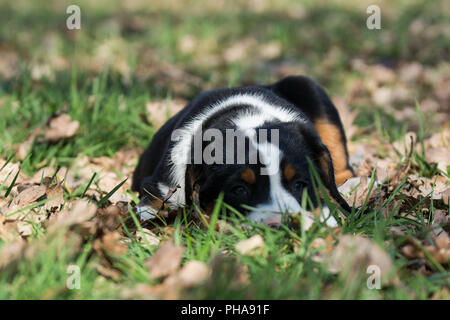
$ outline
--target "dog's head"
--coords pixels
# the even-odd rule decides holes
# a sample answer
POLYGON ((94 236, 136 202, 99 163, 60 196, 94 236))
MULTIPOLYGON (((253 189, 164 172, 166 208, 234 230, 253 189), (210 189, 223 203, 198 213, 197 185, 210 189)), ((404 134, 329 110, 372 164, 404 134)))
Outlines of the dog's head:
POLYGON ((265 224, 277 226, 281 220, 281 213, 289 212, 298 213, 302 211, 301 202, 306 193, 316 208, 321 202, 314 190, 310 167, 312 163, 330 197, 346 210, 351 210, 337 190, 330 153, 311 124, 291 122, 292 123, 270 123, 259 128, 244 131, 216 130, 205 139, 203 132, 202 155, 202 163, 195 163, 193 152, 191 162, 187 167, 186 174, 186 198, 188 202, 193 200, 196 193, 202 209, 210 210, 214 205, 215 201, 220 193, 224 192, 224 202, 247 214, 249 219, 265 224))

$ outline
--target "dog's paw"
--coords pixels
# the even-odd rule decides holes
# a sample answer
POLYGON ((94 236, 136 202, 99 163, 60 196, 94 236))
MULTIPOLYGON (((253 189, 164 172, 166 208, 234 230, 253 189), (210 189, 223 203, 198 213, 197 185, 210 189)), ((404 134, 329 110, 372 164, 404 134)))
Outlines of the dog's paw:
POLYGON ((146 205, 141 205, 143 206, 137 206, 136 209, 136 213, 138 217, 139 217, 141 221, 151 220, 156 218, 157 210, 151 207, 146 205))

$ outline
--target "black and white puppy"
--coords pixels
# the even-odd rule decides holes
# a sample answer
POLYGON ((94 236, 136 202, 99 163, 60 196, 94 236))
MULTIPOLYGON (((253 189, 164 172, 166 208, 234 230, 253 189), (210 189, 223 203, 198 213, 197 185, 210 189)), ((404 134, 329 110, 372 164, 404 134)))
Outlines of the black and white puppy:
MULTIPOLYGON (((142 219, 151 219, 163 204, 174 210, 192 204, 195 190, 201 207, 206 210, 211 210, 220 192, 224 192, 224 202, 245 213, 250 220, 276 226, 281 222, 281 214, 286 212, 299 213, 304 212, 301 206, 303 194, 307 193, 316 207, 320 202, 313 190, 308 160, 314 165, 330 196, 344 209, 351 210, 337 190, 337 186, 353 175, 348 159, 345 134, 337 110, 324 90, 311 79, 301 76, 291 76, 271 85, 239 87, 213 90, 202 93, 171 119, 156 133, 147 149, 142 155, 133 177, 133 190, 138 191, 141 199, 140 213, 142 219), (165 197, 178 186, 178 190, 167 199, 165 197)), ((322 218, 330 225, 335 225, 336 221, 330 215, 327 207, 322 210, 322 218)))

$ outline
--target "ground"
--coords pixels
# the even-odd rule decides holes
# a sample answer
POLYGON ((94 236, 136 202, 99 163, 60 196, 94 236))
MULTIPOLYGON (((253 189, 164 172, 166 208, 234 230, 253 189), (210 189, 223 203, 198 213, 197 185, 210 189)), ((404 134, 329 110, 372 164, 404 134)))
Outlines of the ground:
POLYGON ((215 299, 449 299, 450 220, 449 216, 450 128, 449 2, 436 0, 431 7, 427 1, 253 1, 151 1, 77 1, 81 9, 81 30, 66 29, 67 1, 0 1, 0 111, 0 299, 206 298, 215 299), (130 191, 131 176, 139 155, 159 126, 196 94, 211 88, 270 82, 292 74, 306 74, 324 86, 338 108, 347 133, 352 164, 358 176, 341 185, 340 191, 354 208, 347 218, 339 218, 339 209, 329 204, 341 226, 331 229, 316 221, 307 231, 299 216, 287 216, 280 230, 249 224, 236 209, 228 217, 222 214, 227 207, 220 199, 210 216, 192 207, 178 213, 162 211, 160 222, 142 224, 134 214, 137 195, 130 191), (381 8, 381 30, 368 30, 366 7, 376 3, 381 8))

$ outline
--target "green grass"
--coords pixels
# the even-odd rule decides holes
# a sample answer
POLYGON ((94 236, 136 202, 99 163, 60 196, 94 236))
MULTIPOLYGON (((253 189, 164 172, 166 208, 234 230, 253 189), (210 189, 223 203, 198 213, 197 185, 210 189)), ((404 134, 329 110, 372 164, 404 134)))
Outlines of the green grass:
MULTIPOLYGON (((224 259, 215 269, 217 279, 211 284, 193 290, 184 298, 247 299, 319 299, 324 297, 323 292, 325 284, 333 283, 331 297, 350 299, 385 298, 389 299, 408 298, 426 299, 437 289, 448 284, 447 272, 438 264, 439 271, 428 277, 410 273, 405 270, 410 262, 396 254, 396 249, 405 239, 394 239, 386 233, 390 226, 401 226, 411 222, 406 219, 395 217, 384 218, 380 211, 367 212, 364 219, 358 217, 361 213, 356 211, 344 224, 345 233, 365 234, 373 237, 375 241, 386 249, 391 256, 396 258, 395 266, 402 280, 402 286, 389 286, 380 291, 368 290, 365 286, 365 277, 350 290, 345 282, 328 272, 321 263, 314 262, 312 258, 314 251, 309 246, 313 239, 331 232, 321 225, 317 224, 308 232, 301 235, 286 228, 277 230, 252 224, 252 230, 243 230, 238 226, 245 221, 234 216, 228 219, 233 227, 230 234, 215 233, 214 228, 200 229, 196 224, 185 224, 180 217, 173 224, 175 231, 174 237, 177 242, 186 246, 184 261, 196 259, 210 264, 213 259, 217 259, 216 254, 223 250, 234 250, 234 244, 254 234, 261 234, 265 240, 264 250, 261 254, 251 257, 237 255, 236 261, 232 258, 224 259), (230 279, 236 276, 237 262, 248 266, 250 285, 232 286, 230 279), (294 239, 302 241, 297 252, 292 251, 294 239), (387 247, 384 242, 390 242, 387 247), (185 227, 181 232, 181 226, 185 227)), ((101 281, 91 264, 84 261, 91 249, 86 244, 85 251, 77 255, 69 254, 70 245, 61 247, 60 242, 53 239, 47 248, 30 261, 20 261, 14 273, 3 271, 0 277, 0 298, 5 299, 16 298, 21 299, 56 298, 60 299, 71 298, 83 299, 120 297, 118 285, 112 280, 104 281, 97 287, 96 283, 101 281), (81 290, 65 290, 66 269, 69 264, 76 264, 81 267, 81 290)), ((129 250, 129 254, 116 260, 115 265, 124 272, 118 282, 121 288, 131 287, 139 283, 150 283, 143 262, 153 254, 156 248, 149 248, 132 241, 129 250)), ((415 236, 421 233, 425 236, 428 229, 426 223, 414 223, 417 232, 410 232, 415 236)))
MULTIPOLYGON (((0 20, 9 26, 0 30, 0 41, 17 54, 19 71, 10 76, 3 76, 0 88, 0 158, 16 162, 14 145, 23 142, 37 125, 44 124, 54 112, 64 111, 81 124, 76 138, 52 143, 36 141, 20 168, 28 176, 45 166, 70 166, 78 155, 111 157, 122 148, 145 148, 155 131, 145 117, 147 101, 184 97, 188 99, 209 88, 272 81, 280 77, 275 68, 284 63, 291 64, 293 70, 301 69, 322 83, 333 96, 346 94, 346 82, 359 77, 367 81, 371 75, 361 75, 351 68, 351 57, 362 57, 365 62, 393 65, 416 61, 433 70, 439 70, 439 65, 448 55, 448 43, 441 33, 432 38, 421 35, 413 38, 408 32, 411 22, 419 18, 429 27, 443 25, 448 19, 448 12, 419 0, 411 3, 396 2, 382 5, 384 33, 365 29, 365 8, 335 3, 326 6, 312 1, 303 2, 304 18, 292 15, 297 2, 286 0, 261 13, 245 9, 245 4, 230 5, 219 11, 194 10, 182 5, 174 9, 156 7, 143 10, 124 9, 118 3, 93 5, 81 1, 83 20, 82 30, 75 35, 64 28, 65 5, 46 2, 0 2, 0 20), (250 55, 231 62, 223 62, 222 52, 247 38, 256 39, 250 55), (260 58, 260 45, 274 41, 280 45, 280 55, 272 59, 260 58), (189 52, 179 51, 179 42, 185 35, 196 35, 199 49, 189 52), (98 53, 102 45, 114 45, 114 57, 103 65, 98 53), (37 64, 49 65, 50 74, 34 80, 32 70, 37 64), (181 75, 165 76, 166 64, 181 69, 181 75), (149 21, 144 27, 132 27, 132 17, 149 21), (62 68, 55 67, 58 57, 68 63, 62 68), (208 55, 219 59, 209 65, 208 55), (155 66, 156 71, 147 71, 155 66)), ((366 286, 367 274, 360 274, 351 286, 344 277, 329 272, 325 265, 314 258, 317 250, 310 247, 314 239, 334 234, 332 230, 317 222, 309 231, 298 230, 288 221, 278 230, 250 223, 236 211, 224 217, 226 205, 219 201, 206 228, 191 219, 192 208, 188 208, 172 222, 174 242, 186 246, 183 261, 200 260, 213 267, 213 280, 186 293, 182 298, 245 299, 426 299, 450 285, 448 269, 427 256, 423 259, 432 273, 427 275, 417 271, 414 265, 423 261, 407 260, 399 251, 409 238, 430 239, 430 229, 424 211, 431 215, 437 209, 430 197, 413 200, 401 193, 407 182, 402 182, 392 192, 375 186, 371 192, 387 192, 381 203, 375 204, 368 201, 360 208, 352 211, 342 225, 342 233, 366 235, 387 251, 393 262, 399 282, 384 286, 382 290, 369 290, 366 286), (259 233, 265 240, 263 251, 252 256, 241 255, 235 251, 235 243, 259 233), (214 230, 218 219, 229 221, 229 233, 221 233, 214 230), (248 268, 248 283, 234 281, 243 267, 248 268), (403 227, 405 234, 399 237, 390 232, 390 227, 403 227), (388 216, 382 211, 393 206, 388 216), (409 216, 398 215, 406 209, 409 216), (231 256, 219 255, 226 250, 231 256)), ((126 235, 129 254, 112 259, 115 267, 122 271, 118 280, 102 277, 96 269, 99 260, 94 251, 92 238, 86 237, 80 250, 72 251, 71 239, 64 239, 67 229, 47 237, 45 227, 35 225, 27 243, 36 250, 32 258, 23 258, 0 271, 0 299, 92 299, 121 298, 124 290, 140 284, 156 284, 149 277, 144 262, 158 248, 139 243, 131 231, 142 228, 132 214, 126 221, 129 231, 126 235), (66 290, 67 266, 76 263, 81 269, 81 290, 66 290)), ((373 105, 367 99, 354 106, 359 112, 355 125, 371 130, 354 140, 371 139, 373 131, 383 145, 403 138, 408 129, 417 131, 420 145, 429 134, 437 131, 433 118, 425 118, 418 106, 417 121, 412 123, 398 121, 390 111, 373 105)), ((412 162, 417 175, 432 178, 439 170, 425 161, 424 155, 414 152, 412 162)), ((94 175, 77 189, 64 193, 65 201, 82 198, 90 186, 98 182, 98 176, 94 175)), ((416 100, 432 95, 433 88, 418 83, 416 100)), ((12 186, 1 182, 0 191, 4 198, 10 197, 12 186)), ((169 236, 162 223, 157 228, 159 236, 169 236)), ((106 203, 111 194, 104 194, 100 206, 106 203)), ((39 211, 45 200, 33 206, 39 211)), ((0 240, 0 252, 7 244, 0 240)), ((333 215, 338 210, 330 203, 333 215)))

